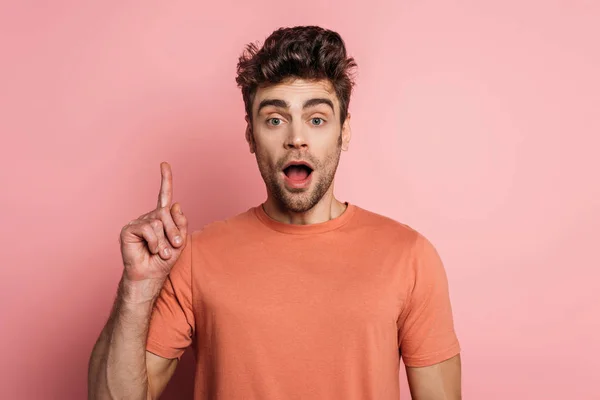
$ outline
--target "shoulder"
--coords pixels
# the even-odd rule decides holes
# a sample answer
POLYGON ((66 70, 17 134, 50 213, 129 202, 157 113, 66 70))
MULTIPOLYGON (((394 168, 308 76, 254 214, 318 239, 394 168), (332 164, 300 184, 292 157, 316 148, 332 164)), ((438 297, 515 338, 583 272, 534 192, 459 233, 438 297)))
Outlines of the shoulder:
POLYGON ((415 260, 435 260, 439 258, 439 253, 434 245, 422 232, 407 224, 392 218, 360 207, 356 207, 356 217, 354 223, 355 229, 359 230, 369 241, 373 241, 387 246, 390 251, 397 250, 410 259, 415 260))
POLYGON ((423 235, 413 227, 390 217, 356 206, 356 210, 355 227, 362 230, 378 239, 387 238, 396 242, 400 242, 406 244, 413 245, 423 238, 423 235))
POLYGON ((199 243, 209 243, 213 245, 220 244, 227 245, 234 242, 242 237, 246 236, 253 230, 257 229, 256 225, 255 206, 244 211, 227 218, 210 222, 205 225, 201 228, 193 231, 191 235, 192 241, 196 247, 199 243))

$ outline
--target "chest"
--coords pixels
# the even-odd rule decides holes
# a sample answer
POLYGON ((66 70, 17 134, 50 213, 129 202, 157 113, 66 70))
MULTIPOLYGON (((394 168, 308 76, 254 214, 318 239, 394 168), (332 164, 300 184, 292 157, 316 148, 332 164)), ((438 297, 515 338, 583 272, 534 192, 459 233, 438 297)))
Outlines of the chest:
POLYGON ((373 246, 365 248, 352 243, 304 243, 300 239, 292 244, 254 242, 252 248, 242 245, 222 254, 206 255, 194 272, 194 297, 206 323, 213 325, 222 323, 233 324, 239 328, 293 330, 301 326, 306 330, 325 330, 343 325, 370 328, 395 326, 405 295, 402 268, 397 258, 384 248, 373 246))

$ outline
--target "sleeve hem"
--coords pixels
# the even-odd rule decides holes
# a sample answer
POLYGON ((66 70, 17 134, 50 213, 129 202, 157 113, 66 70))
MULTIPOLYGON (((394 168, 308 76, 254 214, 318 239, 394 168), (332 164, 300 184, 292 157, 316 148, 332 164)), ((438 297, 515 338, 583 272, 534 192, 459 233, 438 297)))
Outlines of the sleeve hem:
POLYGON ((146 350, 161 357, 169 359, 176 359, 180 360, 185 350, 174 349, 166 347, 152 339, 148 339, 146 345, 146 350))
POLYGON ((459 354, 461 350, 459 343, 455 343, 455 344, 445 350, 426 355, 427 356, 408 357, 402 356, 402 358, 406 367, 425 367, 433 365, 447 360, 459 354))

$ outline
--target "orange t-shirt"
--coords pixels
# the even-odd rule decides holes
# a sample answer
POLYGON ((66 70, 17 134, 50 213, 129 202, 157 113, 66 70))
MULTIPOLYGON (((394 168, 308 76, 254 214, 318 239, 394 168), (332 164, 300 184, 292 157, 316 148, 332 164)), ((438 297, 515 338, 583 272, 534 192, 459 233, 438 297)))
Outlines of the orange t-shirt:
POLYGON ((399 400, 399 363, 401 355, 407 366, 427 366, 443 361, 459 353, 460 347, 454 330, 446 273, 437 252, 429 241, 413 229, 391 219, 350 204, 341 216, 323 223, 307 225, 291 225, 272 220, 260 205, 229 219, 212 223, 188 236, 185 249, 173 268, 155 304, 147 341, 147 350, 165 358, 179 358, 191 344, 196 354, 195 399, 249 399, 272 400, 290 399, 399 400))

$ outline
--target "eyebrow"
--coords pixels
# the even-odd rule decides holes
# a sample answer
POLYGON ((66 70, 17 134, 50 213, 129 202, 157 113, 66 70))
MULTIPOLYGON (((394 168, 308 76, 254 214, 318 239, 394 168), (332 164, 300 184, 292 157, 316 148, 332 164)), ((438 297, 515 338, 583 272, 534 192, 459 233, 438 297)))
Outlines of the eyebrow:
MULTIPOLYGON (((279 99, 265 99, 260 102, 257 112, 258 114, 262 108, 269 106, 273 106, 279 108, 289 108, 290 106, 286 101, 279 99)), ((303 110, 320 104, 324 104, 329 106, 332 110, 335 116, 335 111, 333 103, 330 99, 324 98, 313 98, 306 101, 303 105, 303 110)))

